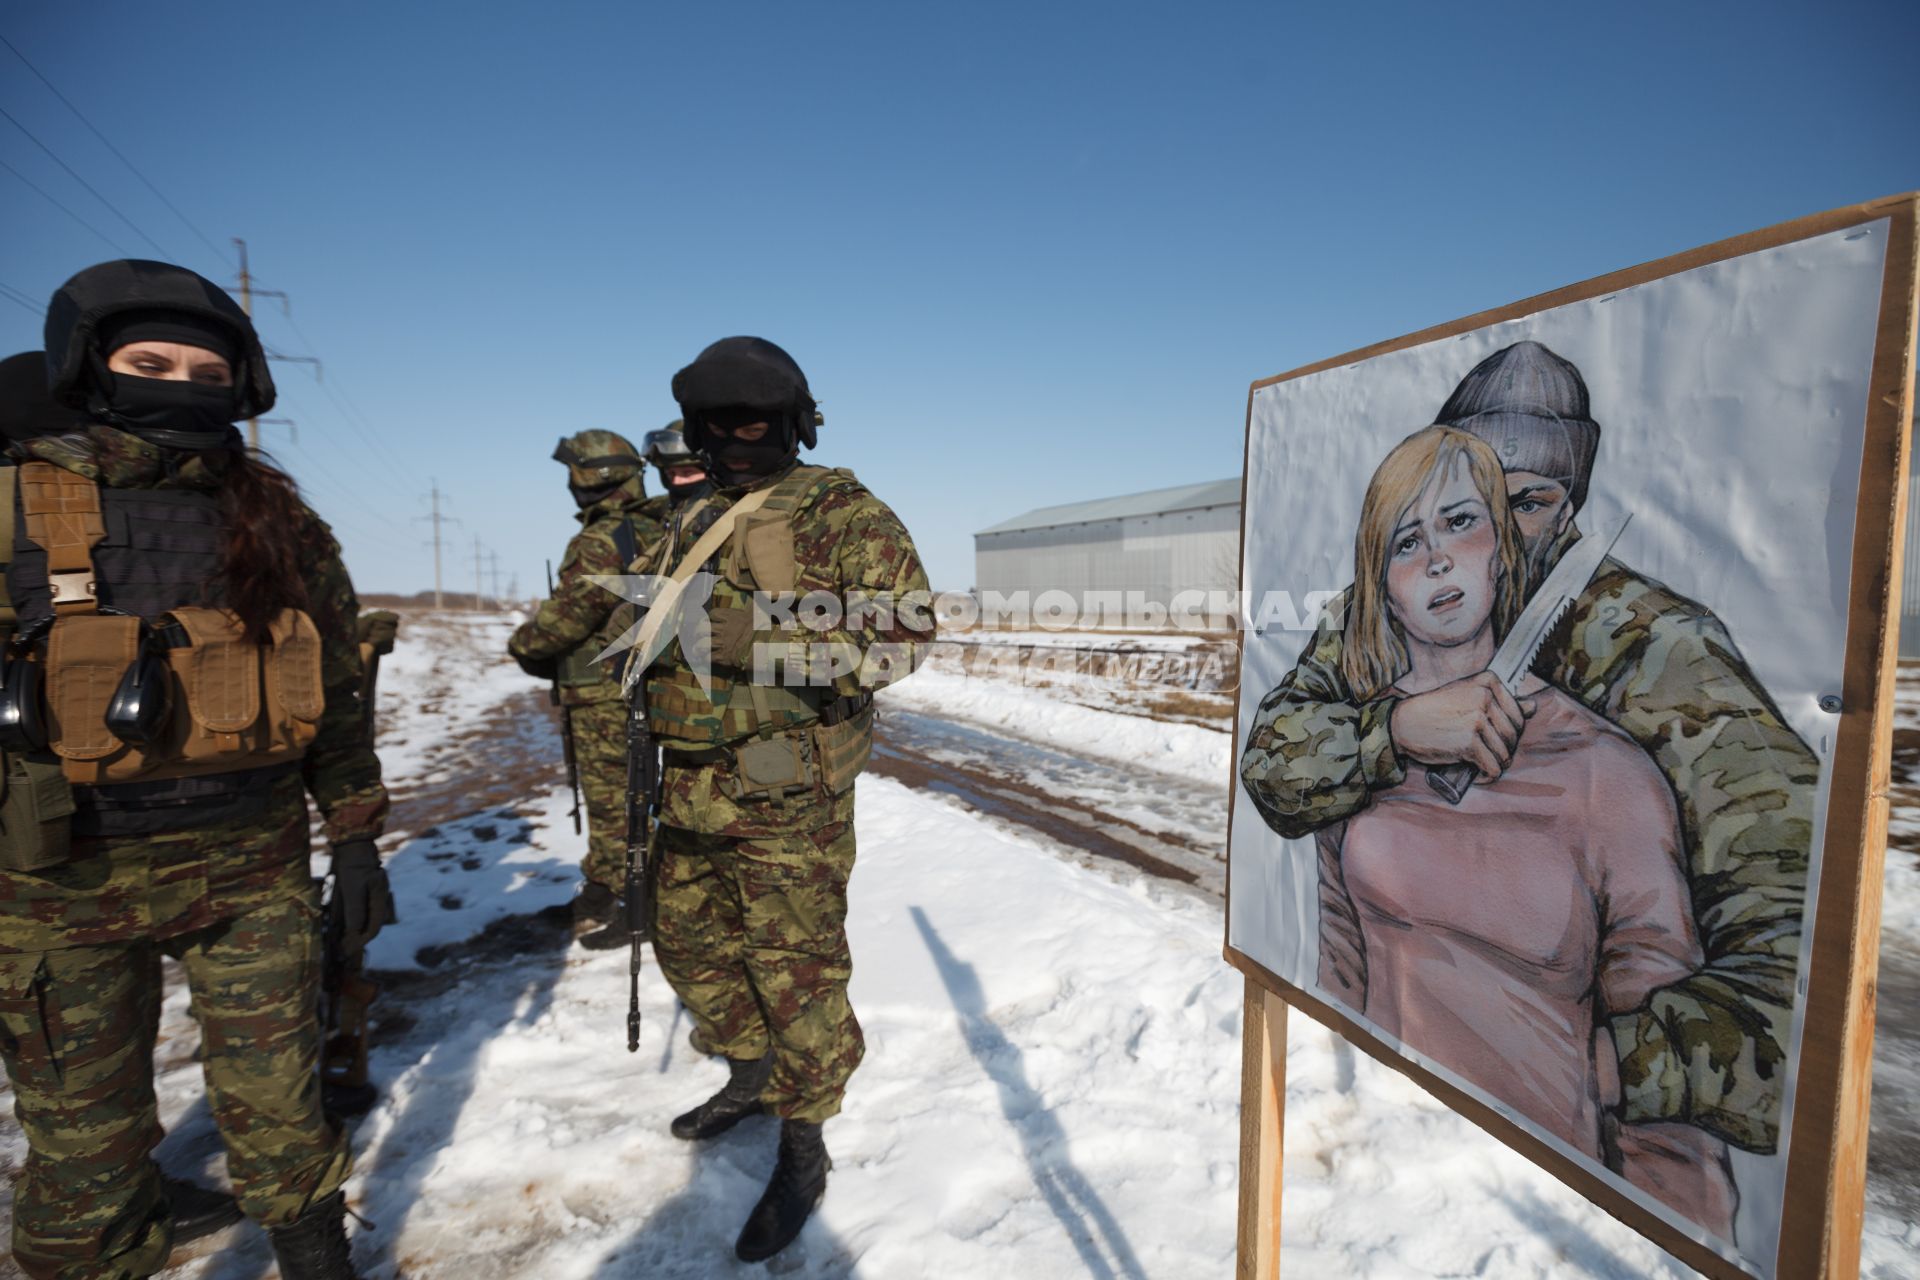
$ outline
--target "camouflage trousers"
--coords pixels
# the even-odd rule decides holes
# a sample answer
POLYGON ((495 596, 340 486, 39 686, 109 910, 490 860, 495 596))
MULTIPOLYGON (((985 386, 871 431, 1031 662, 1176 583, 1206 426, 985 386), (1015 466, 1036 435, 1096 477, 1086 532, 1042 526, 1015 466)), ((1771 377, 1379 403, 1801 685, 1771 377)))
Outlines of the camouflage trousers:
POLYGON ((153 1274, 165 1264, 172 1241, 153 1151, 162 1138, 153 1086, 154 1015, 160 998, 160 954, 183 963, 202 1036, 202 1061, 210 1108, 226 1148, 229 1174, 242 1209, 263 1226, 287 1223, 344 1183, 351 1162, 347 1141, 322 1113, 317 1077, 320 1036, 315 1007, 319 978, 317 908, 311 900, 282 900, 212 926, 170 938, 0 954, 0 1044, 30 1151, 15 1186, 12 1243, 15 1257, 32 1280, 92 1280, 153 1274))
POLYGON ((574 732, 576 756, 589 834, 589 848, 582 865, 583 877, 621 894, 625 886, 627 819, 626 703, 617 698, 572 706, 570 713, 574 732))
POLYGON ((845 929, 848 882, 855 858, 854 826, 843 821, 809 833, 744 837, 700 834, 669 826, 660 829, 655 876, 653 944, 659 965, 694 1021, 696 1039, 712 1052, 742 1060, 774 1054, 770 1083, 762 1097, 769 1110, 783 1117, 819 1123, 838 1113, 847 1082, 864 1054, 864 1040, 846 994, 852 964, 845 929))

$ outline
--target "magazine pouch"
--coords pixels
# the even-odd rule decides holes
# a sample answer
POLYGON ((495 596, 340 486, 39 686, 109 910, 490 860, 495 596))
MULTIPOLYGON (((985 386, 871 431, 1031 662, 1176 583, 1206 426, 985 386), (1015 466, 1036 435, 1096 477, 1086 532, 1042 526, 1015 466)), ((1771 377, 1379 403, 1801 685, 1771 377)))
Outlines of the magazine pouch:
POLYGON ((813 727, 814 757, 827 790, 832 794, 838 795, 850 790, 869 761, 873 742, 873 707, 870 699, 857 699, 858 707, 847 717, 830 723, 825 717, 813 727))
POLYGON ((75 809, 72 789, 59 760, 43 752, 30 755, 6 754, 0 776, 0 871, 35 872, 62 864, 70 858, 72 819, 75 809))

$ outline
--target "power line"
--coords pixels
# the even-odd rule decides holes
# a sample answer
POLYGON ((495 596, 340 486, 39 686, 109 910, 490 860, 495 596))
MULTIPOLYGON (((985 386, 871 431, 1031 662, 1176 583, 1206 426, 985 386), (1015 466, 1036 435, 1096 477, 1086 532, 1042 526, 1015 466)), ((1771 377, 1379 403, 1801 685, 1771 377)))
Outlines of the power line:
MULTIPOLYGON (((380 441, 371 421, 349 397, 344 387, 335 390, 335 385, 321 381, 320 385, 346 417, 349 426, 371 450, 398 474, 405 473, 407 466, 380 441)), ((317 351, 317 346, 292 317, 289 310, 283 317, 309 351, 317 351)))
POLYGON ((126 155, 119 150, 11 41, 0 35, 0 44, 4 44, 48 89, 70 111, 171 211, 220 259, 226 261, 226 256, 209 237, 160 191, 158 187, 141 172, 126 155))
POLYGON ((430 519, 433 527, 432 543, 434 554, 434 590, 436 611, 443 609, 442 576, 442 541, 441 526, 445 523, 459 523, 458 519, 443 515, 440 509, 440 502, 443 496, 437 488, 437 479, 433 479, 431 496, 432 506, 430 516, 421 516, 416 519, 430 519))
POLYGON ((48 192, 33 182, 17 169, 7 162, 0 160, 0 168, 4 168, 23 184, 30 188, 119 253, 124 257, 131 257, 129 251, 48 192))
POLYGON ((173 256, 163 248, 135 224, 110 201, 83 178, 70 166, 4 108, 0 106, 0 115, 14 125, 81 185, 154 249, 164 259, 169 259, 173 256))
POLYGON ((321 460, 320 456, 295 441, 291 447, 299 452, 314 471, 318 472, 334 487, 349 500, 368 514, 386 523, 397 533, 405 531, 403 526, 391 517, 365 501, 360 495, 354 485, 344 480, 321 460))
POLYGON ((44 307, 28 300, 28 296, 23 292, 6 285, 0 283, 0 296, 28 310, 37 317, 44 318, 44 307))

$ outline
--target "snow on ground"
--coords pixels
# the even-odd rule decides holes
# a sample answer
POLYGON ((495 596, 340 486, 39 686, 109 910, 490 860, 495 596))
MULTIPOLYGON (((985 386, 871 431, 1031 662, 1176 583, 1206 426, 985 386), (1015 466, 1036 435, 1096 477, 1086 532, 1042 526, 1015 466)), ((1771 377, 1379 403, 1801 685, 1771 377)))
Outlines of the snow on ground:
MULTIPOLYGON (((825 1202, 798 1242, 765 1270, 791 1277, 1190 1277, 1228 1275, 1233 1265, 1242 981, 1220 959, 1222 921, 1216 900, 1123 870, 1086 870, 1042 842, 968 811, 959 801, 869 776, 859 789, 860 860, 852 891, 853 999, 867 1033, 867 1057, 826 1137, 836 1163, 825 1202)), ((570 831, 551 724, 527 729, 540 689, 497 658, 507 619, 412 616, 384 672, 382 745, 402 813, 418 826, 386 841, 402 921, 375 944, 388 989, 375 1007, 377 1108, 356 1126, 352 1204, 375 1226, 356 1229, 355 1258, 370 1277, 638 1278, 761 1274, 731 1260, 731 1242, 771 1168, 777 1126, 763 1117, 698 1147, 671 1139, 666 1122, 723 1082, 724 1066, 696 1055, 650 955, 643 975, 641 1051, 625 1053, 626 959, 570 946, 561 916, 585 842, 570 831), (498 782, 504 759, 540 754, 523 795, 498 782)), ((1283 1273, 1296 1276, 1681 1277, 1691 1273, 1390 1071, 1295 1015, 1289 1029, 1283 1273)), ((1144 735, 1145 722, 923 671, 887 697, 921 711, 987 719, 1023 736, 1225 784, 1226 734, 1176 726, 1144 735)), ((169 1169, 219 1178, 218 1144, 202 1103, 184 991, 168 997, 158 1075, 169 1169)), ((271 1268, 262 1234, 242 1225, 167 1275, 187 1280, 259 1280, 271 1268)), ((1907 1276, 1920 1233, 1878 1210, 1868 1215, 1866 1276, 1907 1276)), ((6 1125, 0 1151, 18 1165, 20 1133, 6 1125)))
POLYGON ((880 707, 897 706, 996 729, 1043 745, 1224 787, 1230 763, 1230 734, 1220 729, 1127 716, 1069 702, 1040 689, 934 669, 924 669, 882 692, 880 707))

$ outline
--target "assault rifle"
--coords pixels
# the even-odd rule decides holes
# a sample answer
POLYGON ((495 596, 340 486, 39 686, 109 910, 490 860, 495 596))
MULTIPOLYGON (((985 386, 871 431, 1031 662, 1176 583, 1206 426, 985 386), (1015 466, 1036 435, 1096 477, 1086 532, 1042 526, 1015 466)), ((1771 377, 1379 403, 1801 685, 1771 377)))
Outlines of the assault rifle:
MULTIPOLYGON (((578 764, 571 709, 563 700, 559 674, 557 668, 549 693, 551 704, 559 710, 563 742, 563 755, 568 783, 573 803, 570 815, 575 835, 582 834, 582 802, 578 764)), ((546 567, 548 598, 552 598, 554 590, 552 562, 548 560, 546 567)))
MULTIPOLYGON (((334 912, 327 912, 323 931, 321 1020, 323 1036, 321 1079, 324 1109, 338 1116, 358 1116, 369 1110, 378 1096, 368 1075, 369 1009, 380 990, 367 975, 364 951, 348 956, 340 934, 342 922, 334 912)), ((380 657, 393 650, 399 617, 390 611, 372 611, 359 615, 357 632, 363 667, 362 697, 369 742, 373 738, 375 700, 380 657)))
MULTIPOLYGON (((652 735, 647 706, 646 670, 628 671, 629 665, 638 662, 642 655, 630 648, 621 661, 620 676, 627 707, 626 865, 623 903, 629 934, 630 1001, 627 1024, 629 1052, 638 1052, 640 1027, 639 984, 643 956, 642 947, 650 935, 654 819, 660 805, 661 767, 659 752, 652 735)), ((638 551, 633 523, 630 518, 614 530, 615 550, 630 573, 637 569, 638 551)))
POLYGON ((646 679, 643 671, 628 692, 627 738, 627 837, 624 902, 629 932, 630 1000, 627 1023, 629 1053, 638 1051, 640 1027, 639 985, 643 954, 642 947, 650 933, 654 822, 660 801, 661 774, 659 752, 651 734, 646 701, 646 679))

